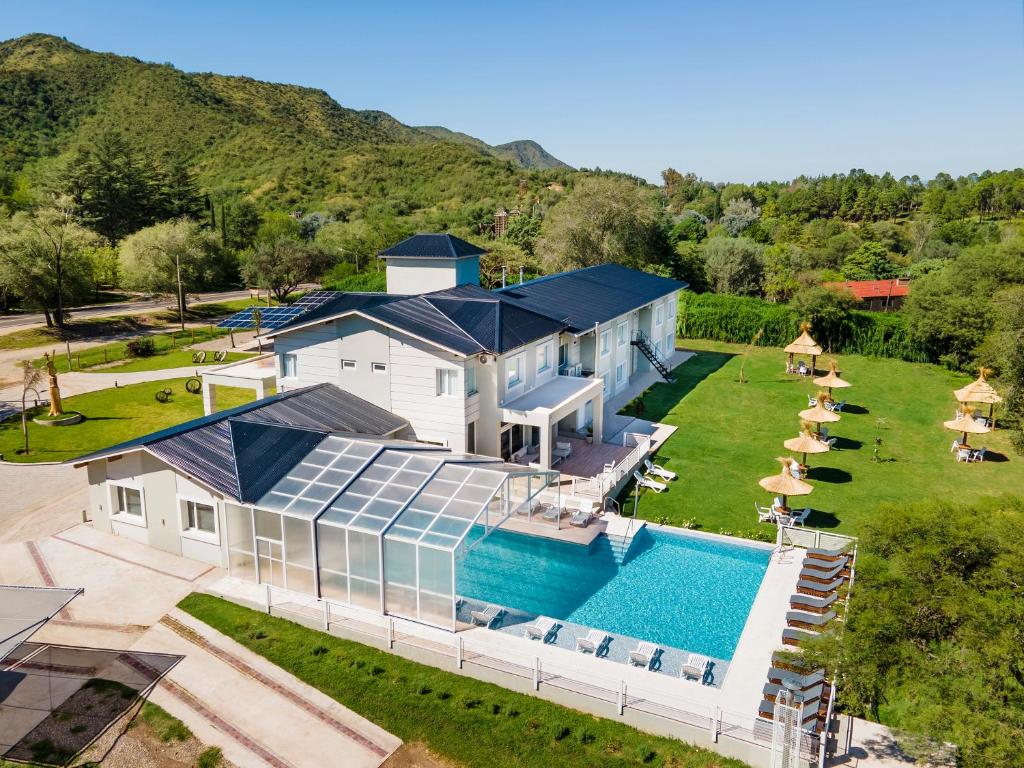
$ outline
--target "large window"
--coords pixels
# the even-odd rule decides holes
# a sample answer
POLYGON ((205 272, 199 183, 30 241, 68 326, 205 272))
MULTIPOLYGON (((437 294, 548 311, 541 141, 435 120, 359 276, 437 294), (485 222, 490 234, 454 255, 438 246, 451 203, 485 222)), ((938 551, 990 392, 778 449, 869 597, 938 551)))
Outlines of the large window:
POLYGON ((120 515, 124 515, 137 518, 141 520, 144 515, 143 511, 142 490, 119 485, 114 485, 112 488, 112 502, 114 506, 114 513, 120 515))
POLYGON ((655 325, 659 326, 663 324, 664 313, 664 309, 663 305, 659 305, 655 307, 655 325))
POLYGON ((618 346, 623 346, 627 344, 628 338, 628 324, 625 322, 618 324, 616 331, 617 335, 617 342, 618 346))
POLYGON ((436 390, 438 396, 452 396, 456 395, 457 384, 458 380, 458 371, 450 369, 437 369, 437 385, 436 390))
POLYGON ((297 355, 292 353, 287 353, 282 356, 282 376, 285 378, 297 378, 297 355))
POLYGON ((677 313, 677 299, 668 302, 668 318, 674 318, 677 313))
POLYGON ((189 531, 212 535, 216 535, 216 512, 213 505, 191 500, 182 500, 182 515, 183 531, 189 531))
POLYGON ((539 373, 547 371, 551 366, 551 359, 550 347, 547 343, 537 348, 537 372, 539 373))
POLYGON ((466 395, 469 396, 478 393, 476 375, 476 367, 468 364, 465 370, 465 375, 466 395))
POLYGON ((611 330, 601 331, 600 338, 600 355, 603 357, 610 354, 611 346, 611 330))
POLYGON ((257 579, 256 572, 252 512, 250 508, 228 503, 225 507, 225 517, 227 528, 228 549, 229 557, 229 572, 234 577, 252 581, 257 579))
POLYGON ((616 385, 618 386, 622 384, 624 380, 625 376, 625 363, 620 363, 616 366, 615 377, 616 385))
POLYGON ((522 355, 518 355, 506 360, 507 389, 513 387, 519 384, 522 380, 522 355))

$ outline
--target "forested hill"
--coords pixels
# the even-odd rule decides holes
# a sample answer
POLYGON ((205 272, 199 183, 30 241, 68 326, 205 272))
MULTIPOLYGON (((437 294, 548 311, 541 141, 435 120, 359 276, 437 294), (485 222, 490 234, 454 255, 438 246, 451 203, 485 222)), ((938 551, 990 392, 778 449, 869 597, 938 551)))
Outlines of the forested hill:
POLYGON ((547 169, 552 168, 572 168, 570 166, 552 155, 536 142, 531 140, 517 140, 498 145, 490 145, 475 137, 440 126, 418 126, 417 130, 421 131, 441 140, 452 141, 476 148, 480 151, 498 158, 511 161, 525 168, 547 169))
POLYGON ((24 172, 35 181, 61 169, 80 147, 93 143, 102 134, 113 131, 127 138, 141 153, 164 162, 185 163, 193 169, 200 186, 215 196, 250 194, 270 207, 329 203, 338 208, 355 207, 397 196, 398 204, 414 208, 466 202, 513 193, 526 165, 514 152, 494 158, 456 142, 445 141, 403 124, 384 112, 346 109, 321 90, 207 73, 185 73, 168 64, 150 64, 134 58, 90 51, 57 37, 37 33, 0 43, 0 172, 24 172))

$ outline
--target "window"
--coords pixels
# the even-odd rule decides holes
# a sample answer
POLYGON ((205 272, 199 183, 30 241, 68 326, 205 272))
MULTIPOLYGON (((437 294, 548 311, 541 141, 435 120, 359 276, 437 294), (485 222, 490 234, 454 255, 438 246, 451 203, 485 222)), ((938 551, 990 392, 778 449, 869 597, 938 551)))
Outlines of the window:
POLYGON ((143 518, 142 494, 141 490, 117 485, 113 487, 114 510, 115 514, 126 515, 139 518, 143 518))
POLYGON ((522 356, 518 355, 506 361, 507 388, 510 388, 520 383, 522 379, 522 356))
POLYGON ((623 322, 618 325, 616 330, 617 334, 617 343, 620 347, 626 345, 628 340, 628 335, 627 331, 628 327, 627 323, 623 322))
POLYGON ((655 325, 659 326, 663 324, 664 314, 664 308, 661 304, 655 307, 655 325))
POLYGON ((665 349, 667 353, 672 353, 674 350, 674 335, 670 332, 665 338, 665 349))
POLYGON ((616 385, 621 385, 624 379, 625 375, 625 363, 620 363, 616 366, 616 370, 615 377, 616 385))
POLYGON ((471 453, 476 453, 476 422, 474 421, 467 424, 466 441, 466 452, 471 453))
POLYGON ((671 318, 675 317, 677 312, 677 300, 673 300, 668 302, 668 317, 671 318))
POLYGON ((341 359, 341 369, 344 371, 353 371, 357 369, 356 361, 348 359, 341 359))
POLYGON ((282 356, 282 376, 286 378, 297 378, 297 355, 290 353, 282 356))
POLYGON ((373 373, 387 373, 387 365, 384 363, 375 362, 371 364, 371 369, 373 373))
POLYGON ((606 372, 600 375, 602 381, 603 393, 604 396, 608 396, 610 393, 610 374, 606 372))
POLYGON ((477 393, 478 391, 477 387, 475 367, 471 366, 467 366, 465 370, 465 377, 466 395, 469 396, 477 393))
POLYGON ((608 330, 600 332, 600 353, 602 357, 609 355, 611 346, 611 332, 608 330))
POLYGON ((215 509, 212 505, 190 500, 183 500, 184 509, 183 522, 185 531, 195 531, 210 534, 216 534, 216 514, 215 509))
POLYGON ((537 372, 540 373, 546 371, 550 368, 550 348, 548 344, 545 344, 537 348, 537 372))
POLYGON ((437 369, 437 395, 442 396, 452 396, 456 395, 456 391, 458 375, 456 370, 446 369, 437 369))

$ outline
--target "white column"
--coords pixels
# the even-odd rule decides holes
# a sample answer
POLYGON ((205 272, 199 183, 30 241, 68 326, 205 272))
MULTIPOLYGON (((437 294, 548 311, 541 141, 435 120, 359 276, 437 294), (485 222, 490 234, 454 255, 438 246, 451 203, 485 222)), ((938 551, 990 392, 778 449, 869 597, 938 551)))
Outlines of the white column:
POLYGON ((208 382, 204 376, 202 386, 204 414, 209 415, 215 412, 216 408, 216 385, 208 382))
POLYGON ((599 393, 593 398, 593 427, 592 425, 594 443, 598 444, 603 441, 603 394, 599 393))
POLYGON ((263 379, 257 380, 255 385, 256 397, 257 400, 262 400, 265 396, 265 384, 263 379))
POLYGON ((550 424, 540 427, 540 449, 539 462, 542 467, 548 469, 551 467, 552 453, 552 437, 550 424))

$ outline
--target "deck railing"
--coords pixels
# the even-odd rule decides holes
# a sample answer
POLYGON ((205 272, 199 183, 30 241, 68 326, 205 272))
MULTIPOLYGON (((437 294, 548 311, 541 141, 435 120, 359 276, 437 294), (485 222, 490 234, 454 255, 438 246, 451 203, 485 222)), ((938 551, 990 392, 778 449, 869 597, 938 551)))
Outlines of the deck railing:
POLYGON ((633 443, 634 447, 626 456, 613 466, 591 478, 574 478, 572 485, 572 494, 602 500, 638 467, 649 454, 651 447, 651 436, 635 433, 623 433, 623 447, 633 443))
MULTIPOLYGON (((616 673, 613 662, 600 662, 598 674, 585 673, 572 664, 540 659, 527 648, 497 652, 492 639, 484 642, 464 632, 444 634, 405 619, 379 614, 265 585, 265 609, 268 614, 281 616, 306 626, 375 644, 389 651, 401 653, 414 648, 413 658, 440 668, 450 667, 471 674, 474 667, 486 669, 491 681, 497 672, 501 684, 513 689, 525 687, 543 696, 546 688, 568 691, 580 697, 578 706, 600 716, 625 716, 630 712, 643 713, 659 722, 655 730, 668 730, 689 741, 702 741, 704 746, 766 768, 771 762, 772 722, 757 717, 688 699, 684 696, 629 682, 616 673)), ((801 734, 801 757, 805 766, 814 766, 819 756, 820 737, 809 730, 801 734)), ((220 593, 228 599, 236 599, 229 594, 220 593)))

